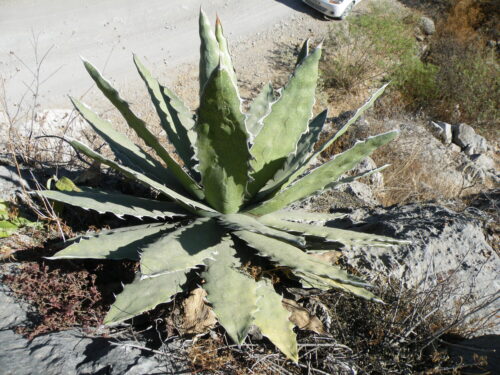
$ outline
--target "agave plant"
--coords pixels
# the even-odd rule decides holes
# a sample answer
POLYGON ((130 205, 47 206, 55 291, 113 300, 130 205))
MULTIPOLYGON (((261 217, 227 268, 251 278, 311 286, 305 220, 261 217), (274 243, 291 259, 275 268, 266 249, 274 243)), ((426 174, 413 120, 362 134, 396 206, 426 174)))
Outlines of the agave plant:
POLYGON ((304 286, 325 289, 336 288, 370 300, 378 300, 367 288, 367 283, 337 267, 309 255, 336 244, 348 248, 354 245, 392 246, 401 242, 391 238, 323 226, 323 222, 334 219, 335 215, 286 210, 287 206, 310 195, 380 170, 384 167, 349 178, 341 177, 375 149, 397 137, 396 130, 363 140, 319 167, 309 171, 311 162, 347 130, 383 91, 383 87, 332 137, 319 148, 314 148, 327 116, 326 110, 313 118, 312 113, 322 45, 310 51, 308 40, 302 47, 294 71, 285 87, 276 92, 271 85, 265 86, 244 113, 226 40, 219 19, 213 32, 203 11, 198 19, 201 43, 200 75, 200 105, 196 113, 191 112, 175 94, 156 80, 135 55, 134 62, 148 90, 168 140, 176 149, 176 158, 169 153, 107 80, 86 60, 84 65, 97 86, 118 110, 140 139, 157 154, 153 157, 76 99, 72 99, 75 108, 110 147, 117 161, 107 158, 74 138, 68 140, 76 150, 159 193, 157 200, 87 188, 76 191, 41 191, 43 197, 78 207, 116 215, 157 219, 155 223, 102 231, 97 234, 78 237, 51 258, 131 259, 140 261, 140 270, 132 283, 125 285, 105 318, 105 325, 121 322, 169 301, 187 282, 187 272, 196 268, 200 271, 207 297, 221 325, 235 343, 243 343, 250 327, 255 324, 290 360, 298 361, 296 337, 288 312, 282 305, 282 297, 266 279, 255 280, 242 270, 242 259, 261 257, 283 268, 304 286))

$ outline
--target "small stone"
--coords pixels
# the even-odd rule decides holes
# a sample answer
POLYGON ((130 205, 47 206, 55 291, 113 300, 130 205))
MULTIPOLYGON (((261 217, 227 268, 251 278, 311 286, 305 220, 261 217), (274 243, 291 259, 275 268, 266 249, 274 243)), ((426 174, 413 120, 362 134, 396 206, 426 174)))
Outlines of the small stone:
POLYGON ((460 153, 462 151, 460 147, 457 145, 453 143, 450 143, 448 146, 450 151, 454 153, 460 153))
MULTIPOLYGON (((351 175, 356 175, 370 171, 377 168, 376 164, 371 157, 366 157, 353 169, 350 172, 351 175)), ((374 189, 381 189, 384 185, 384 180, 382 172, 376 172, 363 179, 369 186, 374 189)))
POLYGON ((430 129, 432 133, 446 145, 450 144, 452 141, 452 126, 449 124, 445 122, 439 121, 430 121, 429 124, 430 129))
POLYGON ((480 154, 486 152, 488 149, 488 145, 486 139, 479 135, 475 133, 474 129, 470 126, 464 123, 462 123, 452 127, 453 138, 453 142, 459 146, 467 155, 480 154))
POLYGON ((431 35, 435 33, 435 29, 436 30, 434 21, 428 17, 423 16, 420 20, 420 27, 422 31, 423 32, 427 35, 431 35))
POLYGON ((339 186, 337 190, 345 192, 355 197, 364 202, 369 206, 377 206, 381 204, 373 195, 373 193, 369 186, 365 184, 358 181, 354 181, 347 184, 339 186))

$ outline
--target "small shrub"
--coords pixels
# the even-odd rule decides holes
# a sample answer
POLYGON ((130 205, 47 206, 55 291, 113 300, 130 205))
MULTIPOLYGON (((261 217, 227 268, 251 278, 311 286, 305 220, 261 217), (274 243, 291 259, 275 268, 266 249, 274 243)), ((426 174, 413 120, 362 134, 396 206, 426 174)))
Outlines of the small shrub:
POLYGON ((341 91, 354 91, 376 78, 382 78, 392 74, 399 65, 416 55, 416 45, 413 35, 413 29, 417 21, 412 15, 401 9, 391 6, 383 2, 371 5, 370 12, 349 18, 349 23, 346 27, 339 25, 331 28, 326 44, 330 51, 326 56, 321 66, 323 79, 325 83, 325 87, 341 91))
POLYGON ((439 84, 436 79, 439 69, 436 65, 429 63, 422 62, 418 56, 407 56, 391 75, 395 87, 402 96, 403 102, 406 107, 416 110, 430 105, 439 97, 439 84))
POLYGON ((480 40, 473 43, 463 43, 456 39, 439 37, 434 43, 431 51, 430 60, 439 67, 436 78, 439 99, 434 106, 429 105, 429 112, 435 116, 445 121, 475 123, 488 132, 494 132, 497 125, 500 113, 498 105, 500 101, 500 70, 495 51, 484 48, 480 40))

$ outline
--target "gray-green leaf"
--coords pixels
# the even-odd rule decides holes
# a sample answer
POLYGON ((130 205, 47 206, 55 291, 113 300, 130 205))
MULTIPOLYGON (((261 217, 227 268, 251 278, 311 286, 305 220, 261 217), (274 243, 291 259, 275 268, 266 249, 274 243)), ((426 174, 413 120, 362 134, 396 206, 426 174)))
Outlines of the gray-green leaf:
POLYGON ((133 196, 119 193, 102 191, 88 188, 81 192, 71 191, 54 191, 50 190, 40 191, 36 193, 49 199, 54 200, 85 209, 90 209, 102 213, 112 213, 119 217, 126 215, 133 216, 140 218, 145 217, 158 218, 186 216, 186 212, 173 202, 169 202, 143 198, 133 196))
POLYGON ((262 256, 267 257, 278 264, 285 266, 302 273, 311 273, 320 276, 326 277, 339 282, 362 287, 369 285, 360 279, 349 274, 338 267, 327 264, 315 259, 301 250, 287 243, 255 233, 247 231, 237 231, 233 233, 240 238, 253 248, 257 250, 262 256))
POLYGON ((369 138, 364 141, 356 143, 352 148, 342 153, 337 155, 331 160, 315 169, 305 176, 301 178, 286 189, 278 192, 275 196, 248 211, 256 215, 263 215, 283 208, 296 201, 306 197, 318 191, 323 189, 328 185, 334 182, 343 174, 354 167, 363 159, 379 147, 393 140, 399 133, 397 130, 386 133, 369 138))
POLYGON ((257 304, 259 309, 255 314, 255 320, 254 324, 259 328, 264 336, 268 337, 273 344, 279 349, 290 359, 295 362, 298 362, 298 350, 297 346, 296 335, 293 329, 294 325, 289 320, 291 313, 283 307, 282 303, 283 297, 275 292, 273 287, 267 282, 263 280, 258 283, 257 294, 259 298, 257 304))
POLYGON ((201 218, 188 225, 180 228, 163 236, 156 241, 151 243, 142 250, 140 266, 142 274, 146 276, 151 276, 181 270, 186 270, 194 268, 203 263, 204 260, 211 257, 213 253, 217 252, 220 246, 223 230, 213 219, 201 218))
POLYGON ((71 240, 71 244, 48 259, 63 259, 67 258, 96 259, 106 259, 119 260, 124 259, 139 260, 139 251, 149 243, 153 242, 165 232, 172 230, 175 224, 161 223, 155 224, 148 224, 136 226, 132 226, 116 229, 108 230, 104 230, 96 234, 90 235, 86 234, 71 240))
POLYGON ((254 172, 252 176, 254 180, 249 186, 249 191, 251 196, 260 190, 265 184, 283 165, 288 156, 295 151, 298 142, 301 136, 307 129, 308 123, 311 118, 318 73, 318 65, 321 54, 321 47, 318 47, 298 65, 288 83, 282 91, 281 96, 271 107, 271 113, 264 120, 264 125, 255 139, 251 152, 254 158, 251 163, 254 172))
POLYGON ((165 180, 166 175, 165 170, 160 163, 151 157, 143 150, 124 135, 114 130, 111 124, 100 117, 75 98, 70 98, 73 104, 77 110, 82 116, 91 126, 108 144, 118 160, 124 165, 159 181, 165 180))
POLYGON ((122 292, 117 296, 115 301, 111 307, 104 320, 104 324, 114 324, 134 317, 157 306, 157 305, 171 301, 172 296, 182 291, 182 286, 186 281, 186 276, 183 271, 167 274, 153 278, 140 279, 140 274, 137 275, 135 280, 130 284, 125 285, 122 292))
POLYGON ((257 285, 255 281, 234 268, 239 265, 239 261, 235 257, 235 251, 229 246, 230 242, 226 242, 227 248, 221 249, 215 257, 213 261, 209 261, 206 270, 202 275, 206 282, 203 287, 207 293, 207 299, 211 304, 220 324, 224 327, 231 339, 238 344, 242 344, 254 320, 254 316, 257 310, 257 285))
POLYGON ((250 153, 248 149, 248 138, 245 127, 245 118, 240 109, 241 102, 236 89, 226 69, 218 67, 214 72, 206 84, 201 100, 196 128, 198 136, 197 141, 198 157, 200 161, 199 168, 207 202, 218 211, 222 213, 232 213, 237 212, 243 203, 249 177, 248 172, 248 166, 250 158, 250 153))
POLYGON ((170 199, 174 200, 187 210, 203 216, 204 215, 215 214, 214 210, 202 203, 198 202, 186 197, 138 172, 102 156, 84 144, 74 139, 68 138, 68 142, 77 150, 81 152, 85 155, 108 166, 121 173, 128 178, 139 182, 147 186, 160 192, 170 199))

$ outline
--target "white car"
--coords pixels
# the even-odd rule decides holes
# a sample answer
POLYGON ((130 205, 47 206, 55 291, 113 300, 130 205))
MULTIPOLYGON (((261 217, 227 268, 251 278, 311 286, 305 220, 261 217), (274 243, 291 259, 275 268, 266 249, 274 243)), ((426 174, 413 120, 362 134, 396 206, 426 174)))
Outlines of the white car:
POLYGON ((347 15, 354 5, 361 0, 302 0, 303 2, 322 13, 329 17, 342 19, 347 15))

